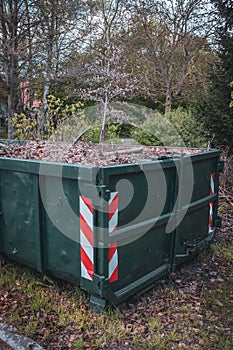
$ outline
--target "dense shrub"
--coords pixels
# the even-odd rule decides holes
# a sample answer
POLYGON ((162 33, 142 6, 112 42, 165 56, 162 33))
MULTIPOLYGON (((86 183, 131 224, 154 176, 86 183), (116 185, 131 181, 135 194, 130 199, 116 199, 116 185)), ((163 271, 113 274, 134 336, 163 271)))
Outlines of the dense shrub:
POLYGON ((134 130, 133 135, 137 142, 146 145, 161 145, 176 146, 199 147, 206 147, 206 142, 201 125, 198 123, 190 111, 185 110, 181 108, 176 109, 165 115, 158 113, 151 113, 147 118, 144 123, 141 124, 141 128, 134 130))

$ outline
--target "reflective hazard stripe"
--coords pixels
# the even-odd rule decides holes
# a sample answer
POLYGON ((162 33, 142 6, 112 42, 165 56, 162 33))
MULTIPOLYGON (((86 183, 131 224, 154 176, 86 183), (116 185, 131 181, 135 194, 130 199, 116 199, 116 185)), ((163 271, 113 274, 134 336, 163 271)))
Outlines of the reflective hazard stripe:
MULTIPOLYGON (((80 249, 81 271, 81 277, 91 280, 93 280, 94 266, 94 249, 93 214, 94 212, 93 207, 92 200, 83 196, 79 196, 80 208, 80 249)), ((111 283, 118 280, 118 256, 117 243, 111 243, 108 248, 108 277, 111 283)), ((118 192, 112 192, 110 196, 108 214, 108 218, 109 234, 116 231, 118 224, 118 192)))
POLYGON ((216 173, 212 173, 210 179, 210 194, 214 194, 215 189, 214 188, 215 174, 216 173))
MULTIPOLYGON (((209 218, 208 233, 210 233, 214 231, 213 224, 213 215, 214 207, 214 203, 213 201, 209 203, 209 218)), ((212 173, 210 179, 210 195, 213 195, 215 191, 214 185, 215 177, 215 173, 212 173)))
POLYGON ((111 283, 117 280, 118 280, 118 257, 117 244, 115 243, 111 243, 109 247, 108 261, 109 271, 109 279, 111 283))
POLYGON ((118 192, 112 192, 110 196, 109 205, 109 213, 108 217, 109 225, 109 233, 116 231, 118 223, 118 192))
MULTIPOLYGON (((109 272, 108 276, 111 283, 117 280, 118 280, 118 256, 117 243, 112 243, 109 245, 108 252, 108 272, 109 272)), ((108 221, 109 223, 109 234, 116 231, 117 230, 118 222, 118 192, 112 192, 110 196, 109 205, 108 221)))
POLYGON ((93 209, 92 200, 83 196, 79 196, 80 208, 80 249, 81 271, 81 277, 91 280, 93 280, 94 266, 94 245, 93 222, 93 214, 94 210, 93 209))

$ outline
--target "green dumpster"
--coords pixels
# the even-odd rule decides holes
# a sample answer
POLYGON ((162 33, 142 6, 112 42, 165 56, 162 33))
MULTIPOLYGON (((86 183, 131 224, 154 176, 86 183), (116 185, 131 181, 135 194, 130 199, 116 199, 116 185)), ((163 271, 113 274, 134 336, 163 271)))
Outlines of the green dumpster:
POLYGON ((0 157, 0 254, 31 266, 45 274, 72 282, 91 294, 91 304, 105 307, 106 303, 119 304, 130 296, 154 285, 157 281, 193 255, 206 247, 213 238, 216 228, 221 223, 218 214, 218 191, 219 173, 222 167, 218 150, 200 150, 191 154, 181 149, 176 152, 155 158, 147 162, 100 167, 38 161, 0 157))

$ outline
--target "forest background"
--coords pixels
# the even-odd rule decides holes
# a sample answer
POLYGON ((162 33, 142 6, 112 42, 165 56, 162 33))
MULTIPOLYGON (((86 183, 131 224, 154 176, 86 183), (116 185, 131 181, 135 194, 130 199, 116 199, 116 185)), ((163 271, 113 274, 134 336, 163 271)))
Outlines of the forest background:
MULTIPOLYGON (((89 131, 89 139, 102 142, 107 138, 117 138, 121 133, 129 137, 133 135, 141 144, 157 144, 158 140, 146 131, 135 130, 131 119, 113 106, 117 102, 144 106, 169 119, 181 135, 187 146, 223 146, 233 151, 233 110, 231 101, 233 74, 233 3, 229 0, 171 0, 161 1, 100 0, 94 1, 80 0, 0 0, 0 110, 1 130, 3 137, 22 139, 48 139, 65 119, 76 116, 84 131, 92 126, 93 130, 89 131), (95 115, 95 121, 85 111, 89 107, 101 107, 95 115)), ((153 128, 153 116, 149 116, 141 125, 153 128)))

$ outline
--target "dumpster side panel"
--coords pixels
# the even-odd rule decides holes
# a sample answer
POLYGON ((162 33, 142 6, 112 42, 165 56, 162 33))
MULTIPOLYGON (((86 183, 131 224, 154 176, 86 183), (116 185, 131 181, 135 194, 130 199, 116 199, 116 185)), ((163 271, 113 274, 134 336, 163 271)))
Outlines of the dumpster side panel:
POLYGON ((68 179, 63 179, 61 184, 61 178, 50 176, 41 176, 40 183, 40 188, 43 205, 43 225, 42 232, 44 244, 44 268, 46 272, 57 277, 65 279, 73 282, 79 285, 80 271, 79 235, 78 209, 78 188, 76 180, 68 179), (60 192, 61 186, 63 193, 60 192))
MULTIPOLYGON (((80 272, 81 268, 80 251, 79 199, 81 192, 85 191, 84 185, 92 183, 92 169, 87 167, 80 172, 78 167, 64 165, 61 173, 61 165, 43 163, 40 169, 40 162, 31 162, 26 160, 3 159, 1 163, 0 180, 0 252, 18 261, 34 267, 39 271, 80 285, 80 272)), ((86 289, 91 291, 89 284, 86 289)))
MULTIPOLYGON (((176 231, 176 242, 174 256, 174 264, 178 264, 189 258, 191 254, 199 251, 206 247, 209 242, 208 237, 208 219, 209 211, 208 204, 188 211, 176 231)), ((175 267, 173 265, 173 270, 175 267)))
MULTIPOLYGON (((116 244, 117 250, 118 277, 113 282, 109 280, 106 271, 105 276, 107 283, 103 292, 111 302, 116 303, 120 302, 136 292, 144 289, 153 283, 164 275, 169 272, 172 250, 173 233, 166 233, 166 226, 169 219, 172 214, 175 199, 173 194, 176 184, 176 169, 173 161, 169 160, 162 164, 159 162, 154 162, 153 166, 137 167, 131 168, 127 171, 122 167, 115 168, 113 173, 113 168, 107 168, 103 169, 101 179, 111 193, 118 193, 118 222, 117 229, 113 232, 109 231, 105 238, 109 245, 116 244)), ((105 261, 103 257, 103 264, 108 265, 107 257, 105 253, 105 261)), ((106 227, 106 221, 104 225, 100 220, 98 225, 106 227)), ((102 217, 100 211, 99 218, 102 217)))
MULTIPOLYGON (((213 152, 211 153, 206 153, 196 156, 192 156, 192 162, 194 178, 194 182, 192 198, 190 203, 180 209, 182 210, 187 210, 186 215, 175 231, 175 243, 173 269, 175 265, 183 262, 193 254, 203 250, 213 238, 216 229, 218 200, 218 190, 219 172, 218 168, 219 160, 219 152, 213 152)), ((186 181, 184 177, 184 188, 186 188, 186 181)))
POLYGON ((0 251, 15 259, 30 265, 36 267, 36 244, 35 235, 38 228, 36 219, 37 211, 37 191, 35 181, 35 175, 16 171, 1 170, 0 194, 1 198, 1 221, 0 225, 1 229, 1 238, 0 251))
MULTIPOLYGON (((218 170, 219 154, 213 153, 215 154, 210 154, 208 158, 206 154, 203 154, 195 157, 191 157, 193 169, 194 177, 193 191, 191 203, 192 203, 209 196, 210 192, 210 177, 212 173, 216 173, 216 179, 217 181, 218 174, 218 170)), ((186 187, 185 178, 184 180, 184 188, 186 187)))
POLYGON ((167 161, 166 166, 162 167, 162 163, 158 162, 154 163, 152 167, 146 167, 142 169, 135 167, 135 171, 129 173, 125 171, 124 167, 116 169, 112 175, 112 169, 106 170, 105 173, 104 183, 111 192, 118 191, 119 195, 119 228, 125 227, 129 227, 137 223, 141 223, 148 220, 162 216, 171 212, 174 205, 174 197, 173 193, 175 189, 176 169, 173 161, 167 161))
POLYGON ((169 235, 164 233, 165 229, 164 224, 157 228, 156 225, 148 231, 144 232, 142 236, 131 243, 126 245, 119 246, 118 250, 119 260, 119 277, 118 281, 113 288, 121 287, 126 285, 148 273, 162 266, 168 262, 170 258, 169 254, 170 252, 169 248, 170 246, 170 239, 169 235))

